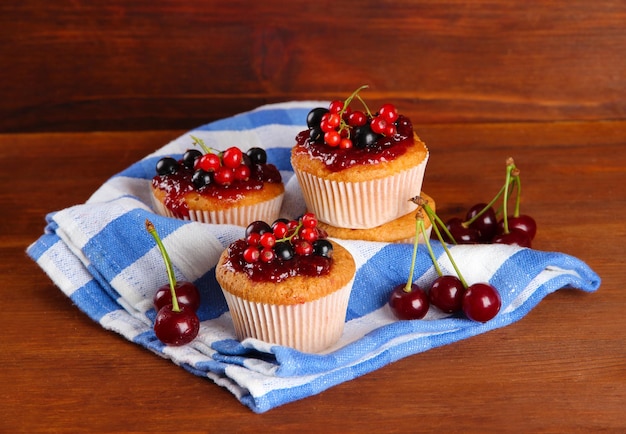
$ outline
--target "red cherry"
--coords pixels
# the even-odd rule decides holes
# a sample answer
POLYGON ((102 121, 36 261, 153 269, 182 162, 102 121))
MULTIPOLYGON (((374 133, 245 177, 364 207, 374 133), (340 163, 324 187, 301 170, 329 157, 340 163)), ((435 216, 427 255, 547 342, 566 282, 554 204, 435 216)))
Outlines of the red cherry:
POLYGON ((462 302, 465 289, 462 282, 458 277, 450 275, 444 275, 435 279, 429 291, 429 297, 430 303, 438 308, 442 311, 447 313, 451 313, 460 311, 462 307, 462 302))
POLYGON ((181 307, 179 312, 172 311, 172 305, 168 304, 160 309, 157 313, 154 325, 154 330, 157 337, 160 341, 168 345, 177 346, 183 345, 192 341, 197 335, 199 331, 200 322, 195 312, 187 307, 181 307))
MULTIPOLYGON (((537 226, 535 220, 531 217, 527 215, 521 215, 514 217, 508 217, 508 226, 509 230, 515 229, 526 233, 531 241, 533 240, 536 234, 537 226)), ((504 223, 500 221, 500 226, 503 230, 504 223)))
POLYGON ((418 287, 417 284, 412 284, 409 292, 405 291, 406 284, 405 283, 395 286, 390 295, 389 304, 390 307, 396 317, 402 320, 409 320, 420 319, 424 317, 428 311, 429 305, 428 296, 425 291, 418 287))
POLYGON ((522 247, 531 247, 531 240, 528 236, 527 233, 516 229, 512 229, 509 233, 504 233, 496 235, 492 240, 492 243, 497 244, 501 244, 516 245, 522 247))
MULTIPOLYGON (((195 311, 199 308, 201 300, 199 290, 193 283, 184 281, 177 281, 175 287, 176 296, 180 307, 185 306, 195 311)), ((172 305, 172 297, 170 285, 168 284, 160 287, 156 292, 153 298, 153 303, 157 311, 168 304, 172 305)))
MULTIPOLYGON (((478 232, 473 228, 464 226, 463 221, 459 218, 455 217, 450 219, 446 223, 447 228, 458 244, 472 244, 478 242, 478 232)), ((452 242, 453 240, 448 239, 446 232, 442 233, 447 242, 452 242)))
MULTIPOLYGON (((490 206, 478 217, 470 224, 470 228, 472 228, 478 232, 478 240, 481 242, 490 242, 493 237, 496 233, 498 229, 498 221, 494 209, 490 206)), ((472 219, 487 207, 487 204, 483 203, 478 203, 469 209, 466 215, 466 222, 472 219)))
POLYGON ((230 147, 223 152, 222 157, 223 164, 227 167, 233 169, 237 168, 241 164, 243 160, 243 153, 239 148, 235 147, 230 147))
POLYGON ((197 158, 194 167, 196 170, 201 169, 207 172, 214 172, 218 170, 221 166, 221 162, 220 157, 216 154, 211 153, 207 153, 197 158))
POLYGON ((501 305, 501 299, 499 293, 492 285, 485 283, 476 283, 469 286, 463 297, 462 309, 465 314, 469 319, 480 322, 485 322, 490 320, 496 316, 500 309, 501 305))

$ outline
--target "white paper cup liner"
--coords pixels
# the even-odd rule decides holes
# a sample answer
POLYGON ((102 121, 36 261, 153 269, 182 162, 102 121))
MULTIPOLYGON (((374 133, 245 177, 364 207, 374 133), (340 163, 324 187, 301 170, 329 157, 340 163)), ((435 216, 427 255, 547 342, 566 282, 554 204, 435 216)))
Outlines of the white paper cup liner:
POLYGON ((247 301, 228 292, 223 290, 233 322, 236 334, 238 339, 255 338, 265 342, 294 348, 300 351, 314 353, 322 351, 338 341, 343 332, 348 302, 353 282, 353 278, 347 285, 332 293, 319 299, 301 304, 289 305, 279 305, 260 303, 247 301))
POLYGON ((162 215, 169 217, 206 223, 219 224, 231 224, 245 227, 252 222, 256 220, 260 220, 274 222, 279 216, 284 196, 284 193, 281 194, 269 200, 251 205, 228 208, 228 209, 212 211, 208 210, 189 210, 189 217, 182 217, 173 213, 158 200, 153 197, 153 202, 156 213, 162 215))
POLYGON ((303 171, 295 171, 308 209, 315 213, 318 219, 331 225, 344 228, 365 229, 376 227, 407 214, 418 207, 408 199, 420 194, 428 158, 428 153, 425 158, 419 165, 388 177, 360 182, 344 182, 328 180, 303 171))

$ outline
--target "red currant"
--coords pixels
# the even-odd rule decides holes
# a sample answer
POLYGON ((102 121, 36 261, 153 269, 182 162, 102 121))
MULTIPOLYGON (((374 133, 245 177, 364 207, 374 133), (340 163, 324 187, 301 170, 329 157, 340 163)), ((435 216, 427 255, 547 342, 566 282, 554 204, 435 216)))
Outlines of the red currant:
POLYGON ((365 125, 367 122, 367 116, 361 111, 353 111, 348 117, 348 123, 349 125, 354 127, 361 126, 365 125))
POLYGON ((220 157, 216 154, 211 153, 207 153, 196 159, 195 165, 195 169, 201 169, 207 172, 213 172, 218 170, 221 166, 220 157))
POLYGON ((260 245, 266 248, 271 248, 275 245, 276 241, 276 239, 275 235, 271 232, 266 232, 260 236, 260 245))
POLYGON ((303 240, 299 240, 295 242, 294 246, 294 250, 297 255, 303 256, 307 256, 312 254, 313 252, 313 245, 307 241, 303 240))
POLYGON ((221 167, 215 174, 214 181, 223 186, 228 186, 233 182, 234 178, 234 172, 232 168, 226 167, 221 167))
POLYGON ((379 110, 379 115, 389 123, 392 123, 396 121, 398 117, 398 112, 396 108, 393 104, 387 103, 381 106, 379 110))
POLYGON ((327 120, 328 125, 334 129, 340 126, 341 121, 341 117, 336 113, 332 113, 328 115, 327 120))
POLYGON ((244 250, 243 255, 244 260, 248 263, 254 263, 258 261, 260 257, 260 252, 258 248, 253 246, 250 246, 244 250))
POLYGON ((339 133, 336 131, 332 130, 327 132, 324 134, 324 142, 330 146, 335 147, 339 145, 341 141, 341 137, 339 133))
POLYGON ((273 261, 276 255, 272 248, 264 248, 260 253, 260 259, 264 262, 268 263, 273 261))
POLYGON ((246 237, 246 241, 248 245, 252 246, 256 246, 260 245, 260 242, 261 234, 256 232, 255 232, 248 234, 246 237))
POLYGON ((289 229, 288 225, 286 222, 282 221, 276 221, 272 226, 273 233, 276 238, 278 239, 282 238, 286 236, 289 229))
POLYGON ((223 152, 222 157, 223 164, 227 167, 233 169, 237 168, 241 164, 243 160, 243 153, 239 148, 235 147, 230 147, 223 152))
POLYGON ((299 235, 301 239, 310 243, 314 243, 318 238, 318 233, 316 229, 315 228, 307 227, 303 227, 300 231, 299 235))
POLYGON ((251 170, 248 166, 244 164, 240 164, 235 170, 234 168, 234 178, 237 180, 241 181, 245 181, 249 180, 251 174, 251 170))
POLYGON ((397 130, 394 124, 388 123, 387 124, 384 133, 386 136, 390 137, 394 136, 397 132, 397 130))
POLYGON ((348 138, 344 138, 340 140, 339 147, 342 149, 349 149, 353 147, 353 145, 352 141, 348 138))
POLYGON ((383 118, 379 116, 374 118, 373 118, 370 124, 371 129, 374 133, 379 134, 384 134, 384 133, 386 129, 387 123, 384 118, 383 118))
POLYGON ((318 221, 314 213, 306 213, 301 217, 302 225, 305 227, 314 228, 318 225, 318 221))
POLYGON ((344 106, 344 102, 339 100, 333 100, 329 105, 329 109, 328 109, 331 114, 338 114, 342 110, 344 106))

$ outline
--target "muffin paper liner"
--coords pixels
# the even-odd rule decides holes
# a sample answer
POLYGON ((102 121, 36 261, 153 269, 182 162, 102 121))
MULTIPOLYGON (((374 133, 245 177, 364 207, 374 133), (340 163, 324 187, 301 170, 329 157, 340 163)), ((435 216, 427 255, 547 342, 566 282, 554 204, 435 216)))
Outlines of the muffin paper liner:
POLYGON ((418 208, 410 199, 420 194, 429 154, 425 158, 419 165, 388 177, 359 182, 346 182, 329 180, 304 171, 295 170, 307 208, 315 213, 319 220, 337 227, 359 229, 367 229, 376 227, 406 214, 418 208))

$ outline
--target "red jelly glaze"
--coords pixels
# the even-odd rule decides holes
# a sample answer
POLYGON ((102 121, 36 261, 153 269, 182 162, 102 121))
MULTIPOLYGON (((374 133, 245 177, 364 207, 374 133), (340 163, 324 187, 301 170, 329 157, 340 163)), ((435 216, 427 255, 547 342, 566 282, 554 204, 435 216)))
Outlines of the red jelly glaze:
POLYGON ((179 169, 175 174, 163 175, 156 175, 152 180, 152 185, 157 188, 166 192, 164 204, 169 210, 177 216, 185 218, 189 216, 189 210, 184 200, 184 195, 194 190, 205 196, 228 201, 235 201, 239 199, 247 192, 255 190, 261 190, 264 183, 278 183, 282 182, 282 178, 277 168, 271 164, 252 164, 250 178, 246 181, 235 181, 228 186, 224 186, 212 183, 197 190, 191 181, 194 171, 179 164, 179 169))
POLYGON ((329 273, 331 268, 332 260, 322 256, 314 255, 302 256, 296 255, 291 259, 286 261, 280 260, 275 260, 269 263, 260 261, 253 263, 246 262, 243 257, 243 252, 248 246, 245 240, 238 240, 231 244, 228 249, 229 255, 224 265, 234 271, 246 273, 251 280, 259 282, 268 282, 277 283, 294 276, 306 276, 315 277, 325 275, 329 273))
POLYGON ((323 140, 312 142, 309 137, 309 130, 302 131, 297 135, 296 140, 297 144, 307 149, 310 157, 321 160, 331 172, 337 172, 358 165, 367 165, 390 161, 406 153, 407 149, 414 144, 413 129, 412 122, 406 117, 401 114, 396 122, 397 126, 397 133, 393 136, 383 136, 379 138, 375 146, 360 148, 354 147, 347 149, 329 146, 323 143, 323 140))

